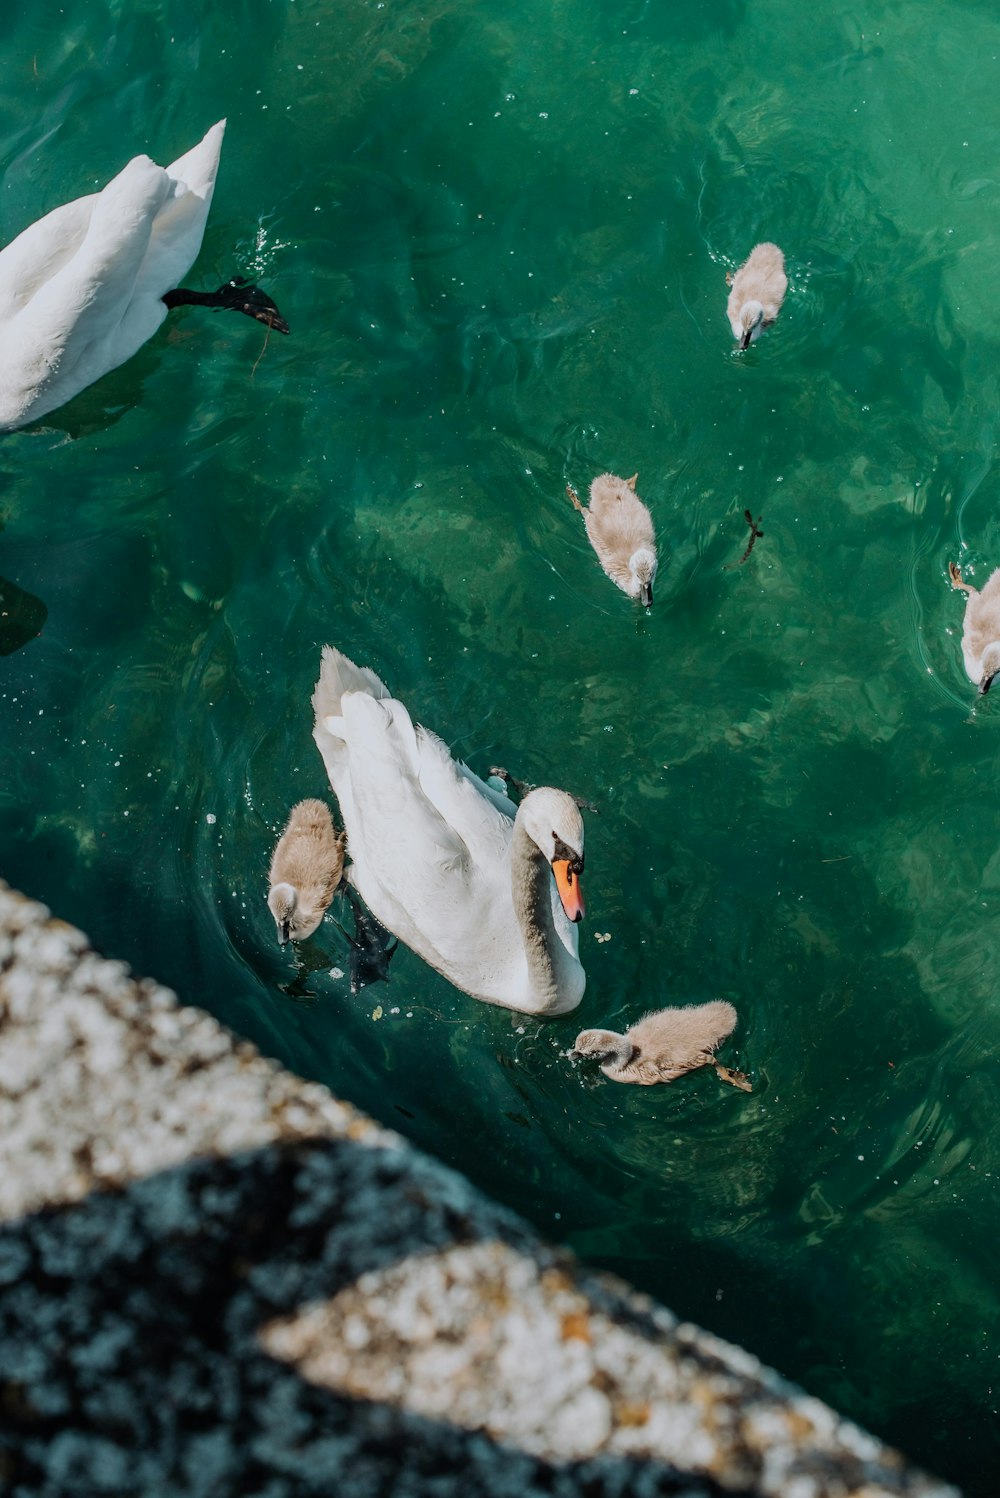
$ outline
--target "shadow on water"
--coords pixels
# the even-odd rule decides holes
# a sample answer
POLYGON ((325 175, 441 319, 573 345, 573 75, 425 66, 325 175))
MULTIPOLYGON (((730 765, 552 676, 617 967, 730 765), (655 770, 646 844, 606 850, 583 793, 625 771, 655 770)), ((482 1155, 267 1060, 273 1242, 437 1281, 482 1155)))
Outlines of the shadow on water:
POLYGON ((48 610, 41 600, 8 579, 0 577, 0 656, 10 655, 38 637, 48 615, 48 610))

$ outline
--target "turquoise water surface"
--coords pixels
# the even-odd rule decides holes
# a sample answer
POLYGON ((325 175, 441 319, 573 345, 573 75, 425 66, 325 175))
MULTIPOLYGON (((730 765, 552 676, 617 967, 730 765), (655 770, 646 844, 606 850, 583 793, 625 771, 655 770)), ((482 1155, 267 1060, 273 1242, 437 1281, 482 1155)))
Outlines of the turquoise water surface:
POLYGON ((227 115, 222 169, 202 254, 186 283, 208 289, 237 271, 259 278, 293 326, 286 340, 230 315, 179 310, 134 359, 38 425, 0 438, 0 833, 0 873, 134 965, 460 1168, 556 1236, 762 1357, 973 1494, 996 1492, 1000 1374, 1000 803, 1000 694, 977 701, 960 661, 963 598, 947 587, 949 559, 980 585, 999 560, 1000 12, 980 0, 871 0, 824 15, 791 0, 478 0, 216 0, 65 0, 60 9, 17 2, 0 16, 0 227, 4 241, 54 205, 103 184, 138 150, 168 162, 227 115), (331 922, 297 952, 279 950, 264 899, 270 848, 293 800, 325 792, 308 699, 327 640, 376 670, 479 773, 493 764, 588 796, 584 1003, 570 1018, 542 1024, 470 1001, 402 949, 387 984, 350 996, 344 942, 331 922), (722 1058, 752 1074, 751 1096, 698 1072, 670 1088, 622 1089, 564 1060, 581 1025, 629 1023, 652 1006, 729 997, 741 1021, 722 1058), (564 491, 605 469, 638 476, 661 537, 656 603, 647 618, 603 577, 564 491), (779 323, 737 358, 725 318, 726 276, 762 237, 785 248, 791 285, 779 323), (743 567, 748 507, 765 532, 743 567))

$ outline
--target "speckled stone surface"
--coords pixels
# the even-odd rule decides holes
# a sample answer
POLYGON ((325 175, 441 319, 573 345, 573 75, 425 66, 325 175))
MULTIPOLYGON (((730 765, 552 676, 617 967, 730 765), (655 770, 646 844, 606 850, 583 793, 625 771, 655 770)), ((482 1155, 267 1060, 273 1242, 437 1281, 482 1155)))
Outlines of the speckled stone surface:
POLYGON ((610 1278, 590 1274, 470 1186, 318 1088, 282 1072, 205 1016, 92 952, 83 936, 0 884, 0 1493, 13 1496, 155 1495, 159 1498, 290 1498, 301 1493, 343 1498, 503 1498, 750 1494, 779 1498, 872 1498, 883 1493, 942 1498, 956 1491, 917 1472, 865 1433, 779 1379, 746 1354, 699 1331, 610 1278))

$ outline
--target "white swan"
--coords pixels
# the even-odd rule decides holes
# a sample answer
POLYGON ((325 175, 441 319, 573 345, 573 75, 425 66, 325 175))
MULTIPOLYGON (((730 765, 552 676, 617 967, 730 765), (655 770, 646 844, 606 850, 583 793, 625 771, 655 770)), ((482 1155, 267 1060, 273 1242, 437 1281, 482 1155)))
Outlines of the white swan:
POLYGON ((370 669, 357 667, 339 651, 326 646, 313 699, 315 739, 340 805, 352 859, 350 879, 378 921, 456 986, 478 1000, 541 1016, 563 1015, 579 1005, 587 980, 578 956, 577 923, 584 913, 578 878, 583 870, 584 831, 579 809, 568 793, 543 786, 532 791, 517 808, 452 757, 439 737, 412 722, 408 712, 370 669))
POLYGON ((0 431, 11 430, 50 412, 132 356, 158 329, 170 307, 192 303, 229 307, 247 313, 284 332, 288 330, 269 297, 246 283, 235 280, 215 293, 186 292, 177 285, 199 253, 213 194, 225 125, 224 119, 211 127, 199 144, 164 169, 145 155, 136 156, 102 191, 64 204, 30 226, 0 252, 0 431))

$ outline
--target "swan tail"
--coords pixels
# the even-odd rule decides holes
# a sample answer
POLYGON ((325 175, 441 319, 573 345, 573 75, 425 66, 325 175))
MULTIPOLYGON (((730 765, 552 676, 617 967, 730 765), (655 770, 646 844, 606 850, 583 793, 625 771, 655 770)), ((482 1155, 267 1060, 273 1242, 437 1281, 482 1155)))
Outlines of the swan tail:
POLYGON ((312 704, 317 728, 324 727, 326 718, 343 718, 342 699, 345 694, 359 692, 379 700, 389 699, 390 694, 384 684, 374 671, 367 667, 359 667, 335 647, 327 646, 322 651, 320 675, 313 693, 312 704))
POLYGON ((220 158, 226 123, 225 119, 219 121, 208 130, 202 140, 165 168, 172 181, 183 186, 185 190, 201 198, 210 198, 214 189, 220 158))
POLYGON ((213 197, 226 121, 220 121, 210 129, 197 145, 165 169, 168 191, 152 222, 149 246, 136 285, 136 299, 141 304, 149 301, 157 304, 166 292, 177 289, 199 254, 213 197))

